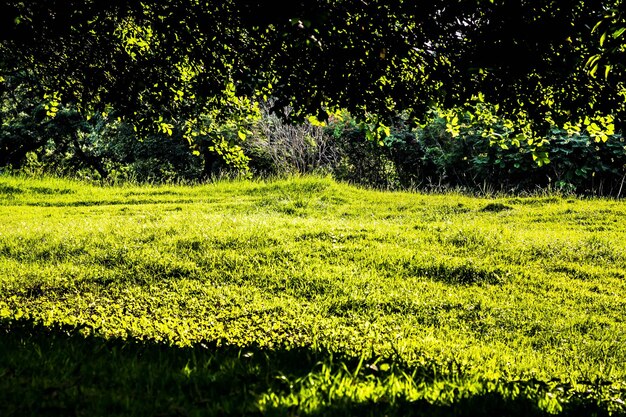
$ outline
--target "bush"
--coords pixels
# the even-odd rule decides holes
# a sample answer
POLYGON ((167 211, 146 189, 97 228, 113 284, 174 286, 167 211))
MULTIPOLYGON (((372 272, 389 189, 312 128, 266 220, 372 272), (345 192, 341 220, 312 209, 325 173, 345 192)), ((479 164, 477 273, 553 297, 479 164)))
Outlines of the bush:
POLYGON ((568 124, 564 127, 553 126, 542 136, 533 132, 523 113, 517 114, 515 121, 498 115, 498 107, 478 101, 462 109, 443 110, 431 110, 422 124, 414 128, 400 116, 391 124, 388 135, 378 143, 367 138, 367 125, 355 121, 346 115, 331 120, 328 130, 333 134, 340 153, 339 162, 332 171, 338 179, 379 188, 411 188, 426 189, 459 188, 470 190, 498 190, 508 192, 519 192, 548 188, 564 192, 619 196, 623 195, 626 163, 626 143, 623 136, 613 133, 610 117, 587 119, 577 124, 568 124))
POLYGON ((283 109, 284 113, 280 115, 271 112, 269 103, 262 110, 262 115, 252 133, 243 144, 245 153, 250 159, 250 167, 256 175, 266 175, 305 174, 316 172, 330 172, 336 167, 339 161, 339 153, 334 138, 328 134, 321 124, 308 121, 298 124, 288 123, 290 109, 283 109))
POLYGON ((533 156, 534 147, 522 138, 528 133, 524 131, 525 126, 516 121, 508 120, 497 115, 497 107, 478 103, 466 109, 457 109, 449 111, 431 110, 426 121, 415 129, 413 142, 401 141, 394 141, 393 148, 396 163, 403 174, 404 181, 428 187, 459 187, 473 190, 489 188, 509 190, 531 187, 537 185, 528 179, 528 172, 536 170, 538 165, 533 156))
POLYGON ((626 176, 626 141, 622 135, 609 135, 605 141, 597 141, 585 131, 573 133, 561 128, 554 127, 547 138, 545 146, 551 162, 546 166, 549 170, 548 174, 557 188, 570 189, 580 194, 588 194, 622 196, 623 192, 623 183, 626 176))
POLYGON ((193 154, 188 144, 179 133, 171 136, 164 135, 150 135, 141 140, 137 138, 131 126, 119 123, 110 123, 101 131, 94 134, 101 140, 97 147, 98 153, 111 176, 116 180, 132 180, 142 182, 168 182, 191 181, 200 179, 203 167, 203 162, 201 158, 193 154))
POLYGON ((337 151, 337 157, 336 162, 331 171, 335 178, 342 181, 378 188, 398 188, 394 162, 390 158, 389 149, 384 144, 374 140, 367 125, 354 119, 346 112, 340 112, 331 116, 325 130, 333 138, 337 151))

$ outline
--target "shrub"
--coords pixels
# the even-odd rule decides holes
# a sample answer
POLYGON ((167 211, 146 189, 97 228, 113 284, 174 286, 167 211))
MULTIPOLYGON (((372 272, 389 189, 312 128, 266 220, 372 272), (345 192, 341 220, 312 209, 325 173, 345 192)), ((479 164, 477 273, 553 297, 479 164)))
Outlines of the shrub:
POLYGON ((283 109, 283 114, 279 115, 270 111, 270 103, 262 108, 262 115, 252 133, 247 139, 243 146, 246 153, 250 159, 250 168, 258 175, 265 175, 304 174, 322 171, 327 172, 332 171, 339 161, 339 152, 334 139, 324 128, 321 124, 308 121, 298 124, 288 122, 290 112, 289 108, 283 109))
POLYGON ((333 134, 340 152, 340 158, 332 173, 339 179, 379 188, 416 188, 425 189, 462 188, 470 190, 499 190, 509 192, 529 191, 539 188, 549 188, 564 192, 622 196, 626 164, 626 144, 624 138, 613 131, 611 117, 588 118, 576 124, 569 123, 563 127, 551 126, 548 131, 540 135, 533 131, 524 114, 520 113, 512 119, 498 115, 498 107, 478 100, 464 108, 448 110, 432 109, 422 124, 414 127, 405 119, 398 117, 390 126, 388 135, 378 143, 368 138, 367 125, 356 121, 345 114, 331 119, 328 130, 333 134))
POLYGON ((99 154, 114 180, 132 180, 141 182, 152 181, 160 182, 185 181, 200 179, 203 167, 201 158, 193 154, 188 144, 179 133, 171 136, 161 135, 150 135, 140 140, 130 126, 120 123, 110 123, 99 132, 94 134, 101 140, 97 147, 99 154))
MULTIPOLYGON (((399 184, 396 171, 396 166, 391 157, 389 146, 384 142, 376 140, 366 123, 355 120, 346 112, 339 112, 330 117, 326 130, 334 139, 338 153, 337 163, 332 170, 333 175, 339 180, 345 181, 377 188, 397 188, 399 184)), ((388 141, 393 137, 387 136, 388 141)))
POLYGON ((614 134, 607 137, 605 141, 598 141, 586 131, 573 132, 562 128, 553 127, 546 139, 546 151, 550 158, 550 162, 547 166, 551 180, 558 188, 569 189, 581 194, 591 194, 621 196, 623 192, 623 182, 626 175, 626 142, 623 136, 614 134))

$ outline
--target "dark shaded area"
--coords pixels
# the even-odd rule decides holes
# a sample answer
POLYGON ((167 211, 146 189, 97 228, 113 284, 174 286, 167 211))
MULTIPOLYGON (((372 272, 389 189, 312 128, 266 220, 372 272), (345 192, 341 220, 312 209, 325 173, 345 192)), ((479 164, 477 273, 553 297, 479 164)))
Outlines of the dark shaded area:
MULTIPOLYGON (((39 85, 64 92, 64 101, 102 109, 107 103, 126 116, 151 123, 146 116, 194 114, 222 94, 226 84, 233 80, 239 91, 250 94, 273 83, 278 108, 291 103, 295 117, 318 113, 327 105, 347 108, 362 115, 367 111, 391 117, 399 110, 409 110, 419 117, 431 104, 460 105, 479 91, 511 112, 525 107, 539 124, 548 110, 555 117, 588 112, 589 102, 598 110, 624 113, 623 101, 613 82, 588 76, 583 64, 599 47, 598 35, 590 31, 609 9, 621 7, 620 0, 527 2, 485 1, 447 1, 413 2, 402 0, 373 1, 271 2, 256 0, 233 0, 209 3, 178 0, 163 1, 152 4, 137 1, 103 0, 50 0, 46 2, 10 2, 2 8, 0 47, 7 53, 0 60, 0 70, 12 76, 24 71, 37 71, 39 85), (159 49, 151 54, 128 55, 120 45, 114 29, 131 21, 151 26, 159 40, 159 49), (180 83, 174 65, 188 59, 211 69, 189 83, 180 83), (181 108, 173 99, 179 88, 188 89, 197 99, 181 108), (548 87, 556 99, 551 106, 544 99, 548 87)), ((623 76, 621 64, 612 70, 616 80, 623 76)))
MULTIPOLYGON (((113 340, 84 336, 79 329, 48 328, 24 320, 0 322, 0 416, 42 416, 65 415, 80 416, 129 415, 174 416, 209 415, 261 415, 256 404, 261 395, 271 392, 281 396, 297 390, 298 380, 313 372, 319 371, 321 363, 329 366, 334 374, 344 369, 363 378, 384 377, 385 373, 372 367, 360 367, 356 358, 341 358, 326 352, 303 348, 290 350, 278 349, 270 350, 253 347, 219 346, 215 343, 199 344, 191 348, 179 348, 148 342, 113 340)), ((349 400, 333 402, 312 412, 305 412, 296 407, 271 409, 264 415, 319 415, 348 416, 356 415, 449 416, 541 416, 549 414, 537 408, 536 400, 528 398, 509 399, 496 391, 478 395, 469 395, 452 405, 440 405, 422 401, 412 402, 398 397, 375 403, 355 403, 349 400)), ((587 398, 574 395, 559 416, 603 416, 609 414, 591 392, 587 398)), ((403 368, 419 382, 433 382, 436 370, 427 366, 412 370, 398 363, 389 372, 398 372, 403 368)), ((522 392, 546 394, 547 384, 536 380, 507 382, 507 388, 517 387, 522 392)))
POLYGON ((498 212, 512 210, 513 208, 504 204, 500 203, 490 203, 485 206, 485 207, 481 209, 481 211, 486 212, 498 212))

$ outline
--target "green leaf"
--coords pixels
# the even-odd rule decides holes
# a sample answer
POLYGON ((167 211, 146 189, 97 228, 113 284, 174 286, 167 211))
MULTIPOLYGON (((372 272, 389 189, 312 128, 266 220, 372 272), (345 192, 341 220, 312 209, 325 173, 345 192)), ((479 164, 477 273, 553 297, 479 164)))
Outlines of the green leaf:
POLYGON ((605 21, 601 20, 596 23, 596 24, 593 28, 591 32, 594 33, 604 22, 605 21))

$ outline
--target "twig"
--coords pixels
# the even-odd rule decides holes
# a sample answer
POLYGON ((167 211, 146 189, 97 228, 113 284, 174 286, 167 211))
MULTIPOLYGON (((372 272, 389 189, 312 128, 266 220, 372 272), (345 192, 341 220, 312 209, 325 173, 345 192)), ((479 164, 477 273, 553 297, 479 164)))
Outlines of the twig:
POLYGON ((617 196, 616 198, 619 199, 623 188, 624 182, 626 178, 626 174, 623 175, 620 186, 618 191, 617 196))

